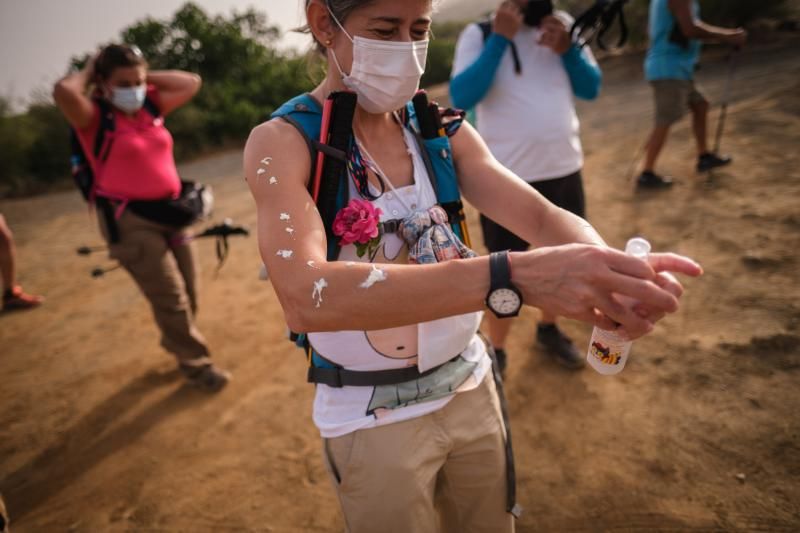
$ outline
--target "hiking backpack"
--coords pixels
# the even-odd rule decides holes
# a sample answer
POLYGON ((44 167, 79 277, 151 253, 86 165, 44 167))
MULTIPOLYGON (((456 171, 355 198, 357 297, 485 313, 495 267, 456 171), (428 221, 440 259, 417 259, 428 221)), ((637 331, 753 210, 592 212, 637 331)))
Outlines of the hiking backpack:
MULTIPOLYGON (((213 194, 210 187, 181 179, 181 191, 177 199, 125 201, 122 206, 139 216, 157 223, 177 227, 184 227, 210 215, 213 205, 213 194)), ((109 240, 113 243, 119 242, 119 233, 116 221, 120 211, 107 199, 96 195, 96 176, 74 128, 70 128, 71 148, 71 173, 75 184, 87 202, 95 204, 104 218, 109 232, 109 240)), ((105 162, 113 146, 113 137, 108 135, 116 130, 115 111, 109 102, 101 98, 92 99, 99 107, 100 121, 93 145, 93 154, 96 162, 105 162)), ((152 99, 146 96, 142 108, 155 119, 162 118, 162 114, 152 99)))
MULTIPOLYGON (((454 233, 468 246, 470 245, 462 203, 448 134, 438 135, 431 138, 422 138, 420 124, 427 122, 427 117, 419 117, 413 102, 409 102, 402 112, 403 126, 413 133, 437 198, 437 204, 445 210, 454 233)), ((414 368, 368 372, 354 372, 343 369, 324 359, 312 349, 305 333, 291 333, 289 338, 305 350, 309 363, 308 381, 315 383, 324 383, 334 387, 346 385, 370 385, 396 383, 418 378, 420 374, 414 368)), ((335 160, 347 157, 343 150, 326 145, 320 141, 323 111, 319 104, 308 94, 303 94, 285 103, 272 114, 271 118, 279 118, 294 126, 306 142, 310 153, 312 166, 309 187, 310 194, 318 162, 319 152, 335 160)), ((332 222, 335 215, 349 200, 349 179, 339 179, 334 191, 323 187, 316 203, 325 224, 328 241, 327 259, 332 262, 338 258, 340 248, 337 237, 332 234, 332 222)), ((384 221, 384 226, 396 231, 399 221, 384 221)))
MULTIPOLYGON (((71 127, 70 134, 71 156, 70 154, 71 173, 75 184, 86 201, 91 201, 94 194, 95 178, 93 170, 75 129, 71 127)), ((105 161, 109 154, 112 143, 106 141, 106 133, 115 131, 115 117, 112 105, 104 99, 95 97, 92 101, 98 105, 100 114, 100 121, 93 145, 93 154, 96 161, 105 161)), ((143 107, 154 119, 161 116, 160 110, 150 98, 146 96, 143 107)))

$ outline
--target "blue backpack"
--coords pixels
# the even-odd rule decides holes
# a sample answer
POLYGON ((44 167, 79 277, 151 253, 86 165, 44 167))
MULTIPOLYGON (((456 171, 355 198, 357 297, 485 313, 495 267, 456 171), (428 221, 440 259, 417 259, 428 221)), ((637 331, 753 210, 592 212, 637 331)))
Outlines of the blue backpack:
MULTIPOLYGON (((437 198, 437 204, 444 209, 454 232, 467 246, 471 246, 469 237, 448 135, 444 134, 425 139, 420 132, 420 121, 413 103, 409 102, 401 114, 404 124, 413 134, 420 148, 420 152, 437 198)), ((401 369, 370 372, 349 371, 325 359, 313 350, 304 333, 291 333, 289 338, 306 351, 309 362, 308 381, 338 387, 346 385, 373 386, 398 383, 418 379, 421 375, 415 367, 401 369)), ((306 141, 311 159, 311 178, 315 176, 318 153, 323 152, 326 157, 343 158, 345 154, 320 142, 322 111, 321 105, 308 94, 303 94, 286 102, 271 115, 272 119, 279 118, 294 126, 306 141)), ((349 202, 349 185, 347 179, 340 179, 335 199, 319 197, 317 203, 323 220, 332 221, 333 215, 349 202), (325 204, 334 206, 334 213, 326 213, 323 208, 325 204)), ((337 238, 333 237, 332 228, 326 227, 328 238, 327 259, 331 261, 338 259, 340 248, 337 238)), ((384 222, 384 227, 396 230, 399 221, 384 222)), ((313 179, 308 182, 311 189, 313 179)))

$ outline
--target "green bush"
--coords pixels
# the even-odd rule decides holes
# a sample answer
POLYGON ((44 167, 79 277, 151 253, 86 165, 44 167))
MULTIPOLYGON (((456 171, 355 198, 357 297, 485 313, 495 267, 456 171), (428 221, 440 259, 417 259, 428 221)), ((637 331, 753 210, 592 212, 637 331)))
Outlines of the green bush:
MULTIPOLYGON (((265 15, 252 10, 231 15, 210 17, 194 3, 187 3, 169 20, 144 19, 123 30, 119 41, 139 45, 152 69, 179 69, 199 73, 204 81, 203 88, 194 100, 168 117, 167 124, 175 140, 175 155, 180 160, 194 156, 210 148, 244 142, 251 128, 267 119, 271 112, 289 98, 312 87, 304 58, 276 51, 279 29, 269 25, 265 15)), ((52 183, 69 177, 69 147, 68 125, 57 108, 50 103, 35 103, 24 114, 13 114, 8 101, 0 100, 0 195, 32 193, 52 183)), ((80 68, 88 58, 88 54, 70 61, 73 67, 80 68)))

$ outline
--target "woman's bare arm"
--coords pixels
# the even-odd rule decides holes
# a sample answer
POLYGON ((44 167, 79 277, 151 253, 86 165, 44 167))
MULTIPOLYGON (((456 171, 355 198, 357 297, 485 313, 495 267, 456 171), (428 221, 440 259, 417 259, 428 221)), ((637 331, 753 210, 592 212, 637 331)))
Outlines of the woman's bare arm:
POLYGON ((87 93, 87 88, 93 77, 94 67, 94 61, 92 58, 82 70, 69 74, 57 82, 54 87, 53 96, 55 103, 62 112, 71 126, 77 129, 85 129, 91 122, 94 112, 94 106, 87 93))
POLYGON ((482 213, 536 247, 576 243, 605 245, 604 241, 589 223, 573 214, 552 204, 532 187, 498 162, 473 127, 465 122, 452 139, 453 154, 457 169, 460 187, 465 198, 482 213))
POLYGON ((147 82, 152 84, 159 90, 160 107, 160 111, 165 116, 185 104, 193 98, 201 88, 202 80, 200 76, 193 73, 176 70, 167 70, 163 71, 149 71, 147 75, 147 82))
POLYGON ((434 265, 374 265, 383 271, 386 279, 362 288, 373 272, 373 266, 365 263, 326 262, 326 234, 321 218, 306 188, 310 165, 308 149, 297 131, 284 121, 274 120, 256 128, 251 134, 245 149, 245 175, 257 205, 259 248, 289 325, 294 331, 366 330, 393 327, 426 321, 483 309, 485 296, 489 287, 489 271, 487 258, 452 261, 434 265), (321 279, 328 285, 322 289, 321 301, 313 296, 315 286, 321 279))
MULTIPOLYGON (((306 187, 311 163, 305 143, 292 126, 276 119, 253 130, 245 150, 245 175, 257 204, 259 248, 290 327, 296 331, 320 331, 381 329, 426 321, 483 309, 489 286, 489 271, 487 257, 450 261, 434 265, 375 265, 326 261, 326 239, 323 224, 306 187), (380 268, 379 283, 367 284, 374 268, 380 268)), ((547 247, 513 256, 513 278, 528 304, 610 329, 621 323, 633 338, 647 332, 663 313, 676 311, 680 285, 660 282, 656 270, 671 270, 697 276, 700 267, 688 259, 672 256, 653 265, 599 245, 602 240, 571 217, 555 212, 537 216, 536 209, 550 209, 547 203, 526 184, 517 186, 513 175, 505 177, 514 194, 476 186, 468 177, 465 188, 473 194, 496 197, 474 200, 476 204, 498 211, 504 202, 514 204, 514 209, 533 229, 529 234, 546 235, 538 241, 547 244, 581 241, 591 244, 547 247), (616 303, 611 293, 621 293, 645 304, 652 315, 649 320, 616 303), (518 194, 528 199, 526 216, 525 202, 511 199, 518 194)), ((501 222, 511 222, 511 218, 499 217, 501 222)))

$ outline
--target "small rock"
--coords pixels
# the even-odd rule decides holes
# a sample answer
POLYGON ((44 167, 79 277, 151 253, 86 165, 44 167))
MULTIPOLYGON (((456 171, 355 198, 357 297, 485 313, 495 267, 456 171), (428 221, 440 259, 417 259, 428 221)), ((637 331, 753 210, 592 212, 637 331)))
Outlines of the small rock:
POLYGON ((781 262, 780 258, 771 257, 760 253, 751 251, 744 254, 741 258, 742 263, 749 268, 766 268, 780 266, 781 262))
POLYGON ((746 474, 743 473, 739 473, 735 475, 735 477, 740 483, 744 483, 746 479, 746 474))

